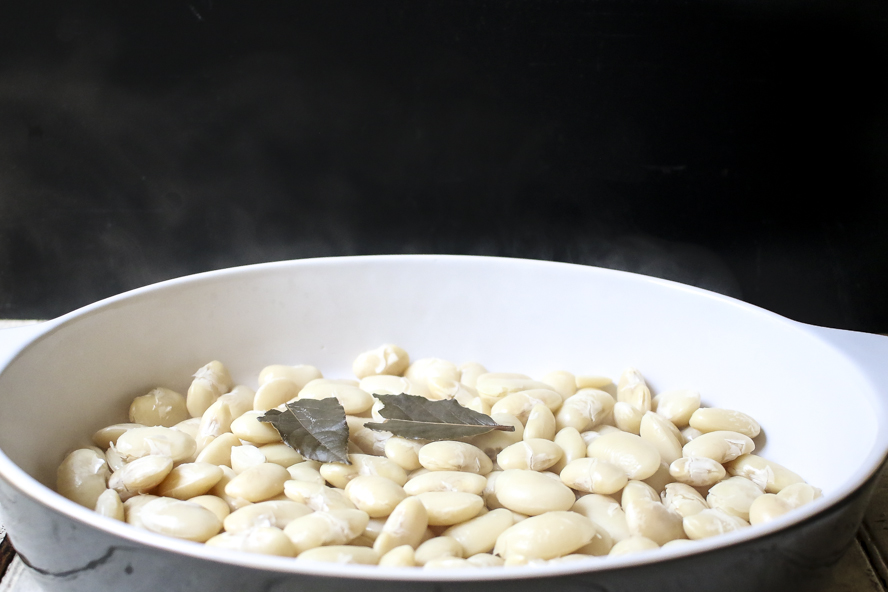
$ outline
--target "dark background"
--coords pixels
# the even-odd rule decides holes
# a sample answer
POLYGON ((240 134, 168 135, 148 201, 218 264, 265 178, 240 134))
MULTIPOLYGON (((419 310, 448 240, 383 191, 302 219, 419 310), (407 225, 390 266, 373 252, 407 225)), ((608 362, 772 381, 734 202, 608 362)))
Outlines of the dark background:
POLYGON ((0 7, 0 318, 47 318, 128 289, 180 275, 241 264, 301 257, 380 253, 464 253, 552 259, 636 271, 723 292, 804 322, 888 333, 888 201, 888 4, 861 0, 810 2, 780 0, 644 1, 257 1, 194 0, 187 2, 7 2, 0 7))

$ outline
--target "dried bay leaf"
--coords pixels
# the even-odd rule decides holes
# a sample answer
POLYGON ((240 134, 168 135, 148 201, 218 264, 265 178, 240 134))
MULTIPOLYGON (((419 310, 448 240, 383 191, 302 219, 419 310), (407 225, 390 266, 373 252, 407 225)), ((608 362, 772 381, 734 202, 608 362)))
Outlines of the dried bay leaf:
POLYGON ((404 394, 398 395, 373 395, 385 405, 378 413, 388 421, 380 423, 370 422, 363 424, 367 428, 380 431, 388 431, 395 435, 411 439, 444 440, 468 437, 483 434, 493 430, 514 431, 514 427, 499 425, 491 417, 464 407, 454 400, 430 400, 423 397, 404 394))
POLYGON ((269 410, 257 420, 272 424, 282 438, 283 442, 301 454, 304 458, 324 462, 333 462, 351 464, 348 458, 348 442, 349 432, 344 409, 336 398, 331 397, 319 400, 307 399, 294 401, 287 404, 287 412, 274 409, 269 410))

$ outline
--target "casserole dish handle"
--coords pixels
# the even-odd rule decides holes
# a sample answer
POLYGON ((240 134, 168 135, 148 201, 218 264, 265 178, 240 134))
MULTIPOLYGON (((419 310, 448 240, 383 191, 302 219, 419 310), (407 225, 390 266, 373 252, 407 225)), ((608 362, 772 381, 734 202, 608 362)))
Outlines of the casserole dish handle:
MULTIPOLYGON (((808 328, 824 341, 828 343, 858 364, 882 392, 888 392, 888 336, 829 328, 814 326, 808 328)), ((888 396, 885 401, 888 407, 888 396)))

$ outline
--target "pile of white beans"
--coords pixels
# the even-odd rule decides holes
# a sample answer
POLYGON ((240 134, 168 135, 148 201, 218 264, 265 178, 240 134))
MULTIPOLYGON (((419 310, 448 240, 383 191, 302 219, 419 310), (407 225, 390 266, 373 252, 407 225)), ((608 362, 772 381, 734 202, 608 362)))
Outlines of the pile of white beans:
POLYGON ((158 533, 229 549, 316 561, 430 568, 482 567, 560 562, 668 548, 772 520, 820 496, 820 492, 788 469, 752 453, 761 428, 754 419, 739 411, 702 407, 699 393, 688 390, 664 391, 653 397, 642 375, 633 367, 624 371, 615 385, 610 378, 554 371, 536 380, 521 374, 488 372, 479 362, 459 365, 432 357, 411 362, 399 346, 385 345, 359 355, 352 366, 357 380, 325 379, 314 366, 269 366, 260 371, 257 390, 233 383, 225 366, 216 360, 197 371, 186 397, 162 386, 132 400, 129 422, 107 426, 93 435, 94 446, 72 451, 58 469, 58 491, 66 497, 101 514, 158 533), (451 399, 515 428, 514 432, 494 431, 462 441, 416 441, 363 427, 367 421, 381 421, 381 402, 371 395, 404 393, 435 400, 451 399), (307 460, 283 443, 276 429, 257 418, 293 400, 336 397, 347 412, 351 465, 307 460))

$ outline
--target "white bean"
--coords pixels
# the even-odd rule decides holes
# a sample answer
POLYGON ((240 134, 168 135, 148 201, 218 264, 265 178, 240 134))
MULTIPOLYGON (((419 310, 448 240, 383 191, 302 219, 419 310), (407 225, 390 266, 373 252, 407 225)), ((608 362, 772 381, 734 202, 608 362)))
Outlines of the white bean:
POLYGON ((785 500, 780 498, 778 494, 765 493, 754 500, 750 506, 748 515, 750 524, 755 525, 762 524, 773 520, 787 513, 793 509, 791 505, 785 500))
POLYGON ((263 383, 256 392, 254 396, 253 406, 253 410, 265 412, 296 399, 302 389, 300 385, 293 381, 287 378, 274 378, 263 383))
POLYGON ((269 365, 261 370, 258 377, 258 382, 260 387, 269 382, 276 379, 283 378, 290 380, 300 389, 313 380, 323 378, 321 371, 316 367, 309 365, 297 365, 293 366, 283 365, 269 365))
POLYGON ((670 474, 678 481, 685 484, 696 487, 707 487, 712 485, 724 478, 726 474, 725 467, 714 459, 703 457, 682 457, 674 461, 670 466, 670 474))
POLYGON ((651 393, 641 373, 636 368, 628 368, 622 373, 617 386, 617 402, 625 402, 631 405, 642 413, 644 413, 651 410, 651 393))
POLYGON ((572 373, 562 370, 547 373, 540 379, 543 383, 551 385, 554 390, 560 394, 563 400, 573 395, 578 389, 576 378, 572 373))
POLYGON ((478 515, 484 505, 483 499, 478 495, 462 492, 425 492, 415 496, 425 506, 428 517, 428 525, 433 526, 448 526, 461 523, 478 515))
POLYGON ((198 542, 205 542, 218 533, 222 526, 221 522, 214 513, 199 504, 164 497, 160 497, 147 502, 139 511, 139 519, 144 528, 165 535, 198 542))
POLYGON ((181 464, 175 467, 158 486, 156 491, 158 495, 185 500, 205 494, 213 488, 223 476, 223 472, 217 465, 201 462, 181 464))
POLYGON ((329 381, 315 380, 306 385, 299 393, 298 400, 312 399, 319 400, 327 398, 336 398, 342 406, 347 415, 356 415, 369 410, 374 403, 374 398, 369 394, 357 386, 334 383, 329 381))
POLYGON ((513 373, 487 373, 477 377, 475 386, 480 397, 487 403, 492 406, 511 393, 537 388, 550 389, 549 385, 532 379, 527 375, 513 373))
POLYGON ((421 447, 428 442, 424 441, 411 440, 403 437, 394 436, 386 441, 384 447, 385 456, 407 471, 415 470, 422 466, 419 461, 418 454, 421 447))
POLYGON ((497 464, 503 469, 527 469, 537 471, 543 471, 554 465, 563 455, 563 450, 552 441, 543 439, 525 439, 502 450, 497 456, 497 464))
POLYGON ((556 422, 555 417, 551 410, 543 404, 539 404, 534 406, 531 410, 525 425, 525 429, 522 438, 525 440, 536 439, 553 440, 556 434, 556 422))
POLYGON ((114 473, 109 480, 108 485, 122 496, 128 498, 135 494, 145 493, 160 484, 171 472, 174 464, 171 458, 164 456, 152 455, 137 459, 125 465, 122 470, 114 473))
POLYGON ((420 450, 418 456, 421 465, 430 470, 450 470, 465 471, 485 475, 492 470, 492 461, 482 450, 475 446, 464 442, 452 441, 437 441, 424 445, 420 450))
POLYGON ((657 549, 659 548, 656 542, 640 535, 633 535, 625 539, 616 543, 609 553, 609 556, 618 556, 637 553, 657 549))
POLYGON ((230 449, 230 464, 235 473, 239 474, 251 467, 264 464, 267 460, 263 452, 257 447, 251 444, 242 444, 244 445, 234 446, 230 449))
POLYGON ((415 552, 415 563, 420 566, 424 566, 427 562, 444 557, 448 557, 465 558, 465 552, 460 543, 453 538, 448 536, 440 536, 429 539, 418 546, 415 552))
POLYGON ((690 426, 699 430, 704 433, 716 431, 731 431, 743 434, 750 438, 758 436, 761 430, 760 425, 750 416, 741 412, 727 409, 715 408, 702 408, 695 411, 689 419, 690 426))
POLYGON ((494 491, 499 504, 511 510, 532 516, 538 515, 553 511, 568 510, 573 506, 575 499, 575 494, 554 475, 555 479, 549 478, 544 473, 528 470, 513 469, 504 471, 498 475, 495 481, 494 491))
POLYGON ((501 533, 514 524, 512 512, 506 509, 496 509, 482 515, 450 527, 443 532, 443 536, 448 536, 457 540, 462 546, 466 555, 475 555, 481 553, 487 553, 493 549, 497 539, 501 533))
POLYGON ((683 457, 703 457, 710 458, 722 464, 732 461, 742 455, 751 453, 755 449, 755 445, 749 437, 733 431, 716 431, 702 434, 683 446, 683 457))
POLYGON ((593 441, 587 449, 587 456, 602 459, 623 469, 630 479, 645 479, 653 475, 660 466, 660 455, 656 448, 649 442, 636 435, 622 432, 613 432, 601 436, 593 441))
POLYGON ((216 535, 207 541, 206 545, 244 552, 286 557, 295 557, 296 553, 293 544, 280 528, 260 526, 237 533, 226 532, 216 535))
POLYGON ((476 388, 477 378, 483 374, 488 373, 487 369, 481 364, 476 362, 467 362, 458 366, 461 373, 460 382, 469 387, 476 388))
POLYGON ((615 403, 614 398, 607 392, 594 389, 580 389, 573 395, 565 400, 556 414, 556 426, 558 430, 568 427, 573 427, 582 432, 595 428, 612 413, 615 403))
POLYGON ((645 537, 660 545, 672 540, 686 538, 683 526, 683 516, 667 508, 658 500, 636 498, 624 503, 623 507, 629 529, 632 534, 645 537))
POLYGON ((212 512, 224 523, 225 518, 230 515, 231 510, 228 504, 222 499, 214 495, 207 494, 191 498, 187 501, 198 504, 206 508, 212 512))
POLYGON ((103 456, 90 449, 80 449, 72 452, 64 459, 57 471, 57 491, 65 497, 83 506, 94 509, 100 495, 105 491, 109 473, 108 466, 103 456))
POLYGON ((800 507, 817 499, 822 497, 822 491, 806 483, 795 483, 786 486, 777 494, 779 498, 783 499, 793 508, 800 507))
POLYGON ((117 450, 121 457, 128 462, 145 456, 156 455, 170 457, 175 463, 190 459, 196 450, 196 442, 192 437, 185 433, 172 428, 160 427, 143 427, 129 430, 122 434, 118 439, 116 445, 117 450))
POLYGON ((682 445, 683 439, 678 429, 667 419, 653 412, 646 412, 642 418, 640 424, 639 435, 657 448, 662 462, 669 464, 682 456, 682 445))
POLYGON ((223 524, 226 531, 232 533, 237 533, 258 527, 274 527, 282 529, 294 520, 311 513, 311 509, 304 504, 292 501, 276 501, 260 502, 246 506, 228 514, 223 520, 223 524))
POLYGON ((327 546, 310 549, 301 553, 297 557, 297 561, 324 562, 347 564, 376 565, 379 560, 379 556, 373 549, 365 547, 347 546, 340 545, 332 546, 327 546))
POLYGON ((230 391, 234 385, 226 367, 220 362, 215 360, 201 368, 195 373, 193 382, 189 388, 186 397, 186 407, 192 417, 201 417, 206 409, 222 395, 230 391))
POLYGON ((354 375, 360 379, 375 375, 393 375, 398 376, 402 375, 409 365, 409 355, 404 349, 394 344, 383 344, 377 348, 360 353, 353 362, 352 369, 354 375))
POLYGON ((688 390, 669 390, 661 393, 652 399, 652 407, 655 412, 672 422, 678 428, 684 428, 688 426, 689 419, 696 410, 700 408, 701 398, 699 392, 688 390))
POLYGON ((619 542, 631 536, 625 514, 618 502, 611 497, 597 494, 591 494, 578 499, 572 507, 572 511, 582 514, 591 520, 615 541, 619 542))
POLYGON ((410 478, 404 486, 406 493, 413 496, 428 492, 463 492, 479 495, 483 492, 488 480, 486 476, 459 471, 430 471, 410 478))
POLYGON ((734 476, 717 483, 710 488, 707 497, 707 502, 711 508, 719 509, 728 514, 735 516, 749 522, 749 509, 755 499, 764 494, 763 489, 745 477, 734 476))
POLYGON ((232 433, 240 439, 257 445, 275 443, 281 441, 281 436, 270 423, 261 422, 257 419, 266 412, 253 410, 246 412, 231 422, 230 428, 232 433))
POLYGON ((560 473, 561 480, 569 487, 578 491, 608 495, 618 492, 628 483, 628 478, 625 472, 617 466, 597 458, 580 458, 569 463, 560 473))
POLYGON ((184 396, 172 390, 161 387, 158 387, 141 396, 135 398, 129 407, 129 418, 131 422, 147 426, 156 426, 171 427, 189 418, 184 396))
POLYGON ((428 524, 428 514, 423 502, 415 497, 407 497, 398 504, 388 517, 379 535, 374 542, 373 548, 381 555, 386 555, 389 551, 406 544, 412 549, 417 548, 425 534, 428 524))
POLYGON ((338 509, 322 512, 315 512, 296 518, 288 523, 283 530, 293 543, 298 554, 306 550, 324 545, 346 545, 362 534, 369 520, 369 516, 364 511, 353 509, 338 509))
POLYGON ((749 526, 749 523, 738 517, 730 515, 718 509, 706 509, 698 513, 688 516, 683 519, 683 523, 684 529, 688 537, 693 540, 698 540, 734 531, 744 527, 749 526))
POLYGON ((512 432, 496 430, 469 439, 469 441, 483 451, 490 459, 494 459, 499 452, 508 446, 513 444, 523 439, 524 427, 522 422, 516 417, 506 414, 490 414, 491 418, 501 425, 507 425, 515 428, 512 432))
POLYGON ((361 475, 349 481, 345 488, 346 495, 355 505, 357 509, 365 511, 372 518, 388 516, 394 509, 407 495, 403 488, 396 483, 384 477, 373 475, 361 475))
POLYGON ((290 479, 290 475, 284 468, 272 463, 264 463, 249 468, 240 473, 225 486, 225 493, 230 496, 245 499, 252 502, 256 502, 266 500, 279 494, 284 491, 284 483, 290 479))
POLYGON ((775 462, 753 454, 745 454, 726 464, 726 468, 729 474, 743 476, 748 478, 761 487, 768 493, 778 493, 783 489, 792 484, 805 482, 800 476, 779 464, 775 462))
POLYGON ((392 567, 412 567, 416 566, 415 559, 415 551, 413 547, 409 545, 401 545, 390 550, 380 557, 378 565, 392 567))
POLYGON ((560 394, 550 388, 537 388, 510 393, 491 406, 491 413, 505 413, 518 418, 522 423, 526 423, 532 409, 537 405, 544 405, 551 411, 556 411, 561 407, 563 400, 560 394))
POLYGON ((681 483, 673 483, 666 485, 665 489, 661 494, 661 500, 666 507, 684 517, 698 513, 705 509, 709 509, 709 505, 700 493, 695 489, 689 485, 681 483))
POLYGON ((571 553, 590 542, 597 531, 591 520, 577 513, 565 511, 553 511, 540 515, 531 517, 508 528, 498 536, 493 553, 504 558, 507 564, 514 564, 541 559, 551 559, 571 553))
POLYGON ((325 512, 342 509, 355 509, 354 505, 348 498, 343 491, 312 482, 289 480, 284 483, 284 493, 289 499, 306 505, 316 512, 325 512))
POLYGON ((92 437, 92 440, 95 445, 106 450, 113 444, 115 444, 120 436, 127 431, 136 428, 147 427, 140 424, 134 423, 120 423, 105 427, 95 432, 92 437))
POLYGON ((121 521, 125 521, 125 515, 123 503, 117 492, 111 489, 106 489, 97 499, 96 505, 94 509, 98 514, 121 521))

